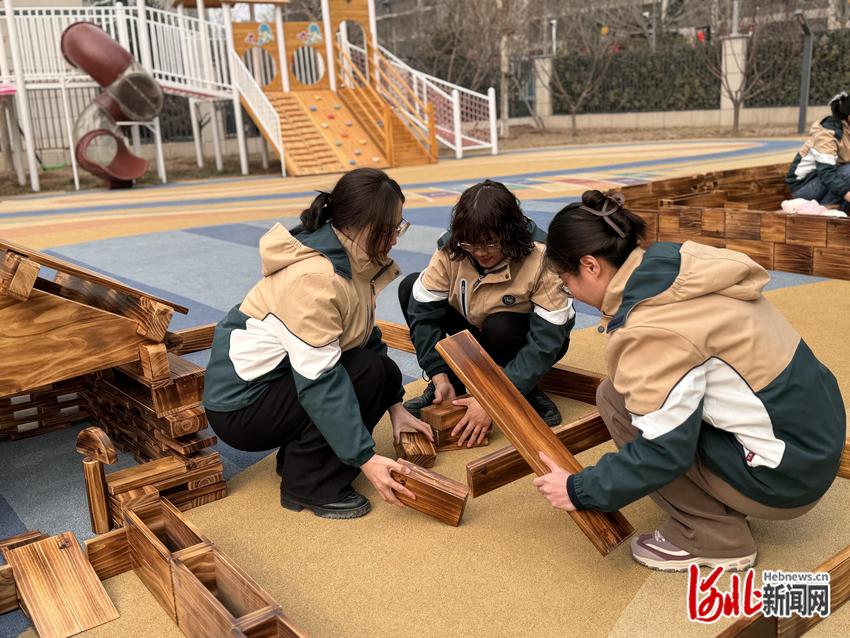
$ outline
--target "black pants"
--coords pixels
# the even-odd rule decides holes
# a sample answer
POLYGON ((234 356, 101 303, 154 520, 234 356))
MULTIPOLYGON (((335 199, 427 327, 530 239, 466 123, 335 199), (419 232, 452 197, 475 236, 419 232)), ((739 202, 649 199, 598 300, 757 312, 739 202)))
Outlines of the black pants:
MULTIPOLYGON (((277 462, 283 469, 282 491, 285 495, 313 504, 329 503, 348 493, 360 470, 341 462, 299 402, 292 373, 272 383, 266 392, 252 404, 240 410, 229 412, 207 411, 209 422, 218 437, 232 447, 246 451, 263 451, 279 447, 277 462)), ((354 387, 363 421, 370 433, 388 408, 398 401, 398 392, 402 379, 398 366, 388 357, 366 349, 356 348, 343 353, 340 362, 346 370, 354 387)))
MULTIPOLYGON (((480 330, 468 322, 463 315, 450 306, 441 328, 441 338, 468 329, 483 348, 499 366, 504 367, 514 360, 521 348, 525 346, 529 329, 529 317, 528 313, 508 312, 499 312, 489 315, 484 321, 480 330)), ((414 285, 420 273, 413 273, 404 278, 397 289, 402 312, 409 327, 408 306, 414 285)), ((465 392, 464 385, 451 370, 448 376, 457 393, 465 392)), ((565 354, 569 343, 568 339, 558 356, 558 360, 565 354)))

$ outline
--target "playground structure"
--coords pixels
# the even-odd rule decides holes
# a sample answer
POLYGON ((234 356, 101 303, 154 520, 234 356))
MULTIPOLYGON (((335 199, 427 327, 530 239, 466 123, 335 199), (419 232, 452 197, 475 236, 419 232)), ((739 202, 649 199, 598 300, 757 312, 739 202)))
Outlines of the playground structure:
MULTIPOLYGON (((188 0, 170 11, 148 7, 140 0, 133 6, 40 8, 14 8, 12 0, 4 0, 0 21, 0 85, 11 87, 15 99, 32 190, 39 191, 38 160, 33 130, 41 91, 58 90, 62 96, 62 115, 69 150, 77 145, 72 128, 79 114, 74 112, 67 94, 72 89, 100 87, 91 77, 68 65, 60 49, 61 33, 74 22, 89 22, 99 27, 139 62, 139 70, 149 73, 165 93, 188 98, 198 166, 204 166, 199 119, 200 108, 228 100, 233 103, 241 173, 248 175, 247 147, 242 113, 243 108, 262 135, 263 164, 268 165, 269 151, 280 159, 283 174, 302 175, 342 172, 359 166, 388 167, 436 162, 440 145, 451 150, 458 159, 471 150, 497 151, 495 91, 480 94, 415 70, 378 44, 374 0, 323 0, 321 22, 283 22, 282 0, 261 3, 274 6, 274 22, 234 22, 231 4, 213 0, 188 0)), ((159 179, 167 181, 158 116, 146 122, 117 122, 130 128, 134 153, 139 156, 140 126, 149 127, 155 142, 159 179)), ((218 117, 211 118, 213 150, 217 169, 222 170, 223 131, 218 117)), ((78 159, 72 151, 70 158, 75 184, 79 188, 78 159)))

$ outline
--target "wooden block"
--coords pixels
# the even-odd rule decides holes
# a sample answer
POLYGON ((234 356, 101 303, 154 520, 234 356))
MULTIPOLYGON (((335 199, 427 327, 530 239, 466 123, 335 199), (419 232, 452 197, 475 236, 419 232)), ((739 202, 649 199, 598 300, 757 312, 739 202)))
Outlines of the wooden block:
MULTIPOLYGON (((214 546, 198 551, 185 553, 173 561, 174 586, 177 624, 181 631, 190 638, 208 638, 240 635, 238 620, 247 618, 249 626, 267 612, 277 612, 280 608, 274 600, 225 554, 214 546)), ((258 632, 253 635, 264 635, 258 632)))
POLYGON ((39 531, 35 530, 34 531, 30 531, 0 540, 0 552, 7 561, 7 552, 12 549, 34 542, 44 539, 46 535, 39 531))
POLYGON ((210 503, 225 497, 227 493, 225 481, 217 483, 191 491, 184 489, 174 488, 163 495, 170 502, 181 511, 185 511, 202 505, 210 503))
POLYGON ((18 598, 13 571, 11 565, 0 565, 0 615, 17 609, 19 606, 18 598))
POLYGON ((433 467, 436 459, 436 451, 432 442, 423 434, 419 432, 402 432, 400 435, 400 442, 394 444, 396 452, 399 457, 419 466, 427 468, 433 467))
POLYGON ((176 349, 176 353, 181 355, 206 350, 211 348, 216 324, 205 325, 179 330, 175 334, 181 339, 180 346, 176 349))
POLYGON ((677 235, 680 231, 680 219, 678 210, 675 209, 671 211, 663 210, 659 210, 658 215, 658 233, 659 237, 663 235, 677 235))
MULTIPOLYGON (((702 209, 689 207, 679 212, 679 232, 684 235, 688 236, 697 237, 701 235, 702 227, 702 209)), ((697 205, 694 201, 693 205, 697 205)))
POLYGON ((217 443, 217 437, 211 432, 193 433, 177 439, 172 438, 166 435, 159 430, 153 430, 154 437, 165 445, 165 446, 181 455, 186 456, 205 448, 213 446, 217 443))
POLYGON ((35 283, 40 269, 38 264, 25 258, 21 258, 9 284, 5 294, 11 298, 23 301, 28 299, 35 283))
POLYGON ((188 472, 185 462, 173 456, 169 456, 139 465, 110 473, 107 479, 107 485, 110 494, 115 495, 148 485, 155 486, 164 481, 185 476, 188 472))
POLYGON ((115 496, 110 496, 110 507, 112 515, 112 520, 116 527, 124 524, 124 512, 132 509, 140 516, 144 518, 149 514, 151 510, 155 510, 159 507, 160 495, 159 490, 152 486, 146 484, 146 486, 128 491, 115 496))
POLYGON ((450 443, 456 443, 460 435, 452 436, 451 431, 463 417, 467 409, 463 406, 455 406, 450 399, 440 403, 427 406, 421 410, 421 420, 431 426, 434 439, 434 446, 439 447, 444 446, 450 443))
POLYGON ((450 525, 459 526, 468 496, 469 491, 468 487, 454 480, 413 464, 403 459, 398 459, 399 463, 410 469, 410 474, 400 474, 392 471, 393 478, 406 487, 417 497, 414 501, 403 495, 396 493, 400 501, 409 507, 450 525))
POLYGON ((774 245, 774 268, 781 271, 811 275, 813 267, 813 247, 786 243, 782 245, 778 243, 774 245))
POLYGON ((605 375, 588 370, 558 363, 541 379, 540 386, 544 392, 549 392, 575 400, 596 405, 596 392, 598 387, 605 375))
MULTIPOLYGON (((532 473, 532 469, 514 447, 508 446, 478 459, 467 464, 467 482, 473 498, 475 498, 532 473)), ((571 453, 575 455, 610 440, 610 435, 598 412, 595 411, 573 422, 561 425, 551 430, 571 453)))
POLYGON ((850 249, 850 218, 846 219, 829 219, 827 222, 827 247, 832 248, 846 248, 850 249))
POLYGON ((90 539, 84 543, 88 559, 100 580, 105 580, 126 572, 132 569, 129 546, 125 529, 121 527, 90 539))
POLYGON ((158 508, 145 507, 143 511, 130 509, 125 512, 125 524, 133 569, 157 601, 173 620, 177 621, 175 606, 175 594, 172 581, 171 564, 176 554, 182 550, 193 549, 210 545, 209 540, 183 518, 179 511, 166 500, 161 500, 158 508))
POLYGON ((827 243, 827 217, 807 215, 788 215, 786 222, 786 242, 789 244, 798 244, 808 246, 826 247, 827 243))
POLYGON ((788 217, 785 213, 763 213, 761 216, 761 224, 760 233, 762 241, 768 241, 772 242, 785 243, 786 239, 786 225, 788 217))
POLYGON ((725 248, 743 253, 750 257, 754 261, 766 269, 773 269, 774 265, 774 246, 773 242, 745 240, 727 240, 725 248))
POLYGON ((88 457, 106 464, 114 464, 117 460, 117 452, 112 442, 102 429, 95 427, 90 427, 82 430, 78 435, 76 441, 76 451, 86 457, 88 457))
POLYGON ((436 452, 440 453, 444 452, 461 451, 465 450, 485 447, 489 447, 489 437, 485 437, 481 442, 468 447, 465 441, 464 446, 458 446, 457 443, 460 435, 453 437, 447 437, 446 442, 434 447, 436 452))
POLYGON ((725 220, 725 236, 727 240, 735 240, 739 239, 748 240, 760 240, 761 222, 761 215, 757 213, 734 210, 727 210, 725 220))
POLYGON ((376 325, 380 330, 382 334, 382 340, 386 343, 388 347, 411 353, 415 353, 415 348, 411 340, 408 327, 381 320, 377 320, 376 325))
POLYGON ((306 638, 307 634, 302 631, 296 624, 279 609, 274 609, 267 611, 259 611, 236 620, 237 626, 247 638, 306 638))
POLYGON ((144 338, 135 333, 135 321, 34 289, 27 301, 18 301, 8 297, 0 297, 0 323, 5 328, 0 334, 0 351, 7 353, 0 361, 0 396, 20 394, 32 388, 76 377, 105 368, 130 362, 138 359, 138 346, 144 338))
POLYGON ((845 443, 838 472, 838 476, 846 479, 850 479, 850 438, 845 443))
POLYGON ((168 428, 163 431, 172 437, 179 437, 201 431, 207 427, 207 420, 203 406, 196 406, 178 412, 172 415, 167 415, 163 418, 163 422, 168 428))
POLYGON ((105 475, 102 462, 86 457, 83 461, 83 469, 86 491, 92 529, 95 534, 107 533, 111 527, 111 517, 107 493, 105 475))
POLYGON ((814 248, 812 274, 817 276, 826 277, 837 279, 850 280, 850 249, 838 248, 814 248))
POLYGON ((139 349, 140 353, 140 364, 144 377, 151 381, 165 380, 170 378, 170 369, 168 355, 165 345, 161 344, 142 344, 139 349))
MULTIPOLYGON (((462 331, 437 343, 437 350, 508 438, 538 475, 548 474, 550 469, 539 459, 539 452, 543 451, 569 473, 581 472, 582 467, 570 452, 560 442, 501 370, 477 342, 468 331, 462 331)), ((606 555, 633 534, 634 529, 620 512, 604 513, 593 510, 571 512, 569 514, 601 554, 606 555)))
POLYGON ((119 614, 112 603, 72 532, 66 532, 11 550, 8 554, 9 563, 12 567, 19 596, 41 638, 61 638, 74 635, 118 618, 119 614))

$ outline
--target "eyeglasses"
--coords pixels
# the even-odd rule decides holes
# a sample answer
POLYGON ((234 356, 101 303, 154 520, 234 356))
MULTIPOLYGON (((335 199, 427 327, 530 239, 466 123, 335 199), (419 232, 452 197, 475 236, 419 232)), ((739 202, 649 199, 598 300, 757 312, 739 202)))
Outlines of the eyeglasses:
POLYGON ((468 253, 475 251, 492 253, 500 249, 500 243, 476 244, 472 244, 468 242, 460 242, 458 245, 462 250, 468 253))
POLYGON ((411 226, 410 222, 402 218, 399 224, 395 228, 395 232, 399 238, 400 237, 405 234, 405 233, 411 226))

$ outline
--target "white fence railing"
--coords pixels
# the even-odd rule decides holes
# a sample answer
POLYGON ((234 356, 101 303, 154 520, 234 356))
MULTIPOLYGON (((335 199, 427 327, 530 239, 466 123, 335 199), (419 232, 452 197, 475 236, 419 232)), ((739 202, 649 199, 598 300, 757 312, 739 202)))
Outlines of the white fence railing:
MULTIPOLYGON (((28 86, 32 88, 53 88, 61 83, 89 85, 91 81, 88 75, 74 68, 65 60, 60 47, 62 33, 71 24, 82 21, 94 23, 117 41, 142 63, 149 57, 152 74, 166 90, 224 98, 228 96, 231 88, 227 62, 227 51, 224 25, 206 23, 207 46, 209 54, 205 56, 202 23, 197 18, 147 7, 141 19, 138 8, 119 5, 106 7, 15 8, 14 12, 22 70, 28 86), (139 28, 147 29, 150 55, 145 55, 139 28)), ((0 10, 0 24, 10 17, 0 10)), ((11 65, 7 60, 6 65, 12 74, 11 65)))
POLYGON ((254 78, 251 72, 235 51, 230 51, 231 63, 234 75, 233 80, 242 98, 248 107, 255 122, 263 131, 267 140, 271 142, 281 159, 281 166, 284 164, 283 152, 284 152, 281 133, 281 124, 279 114, 254 78))

